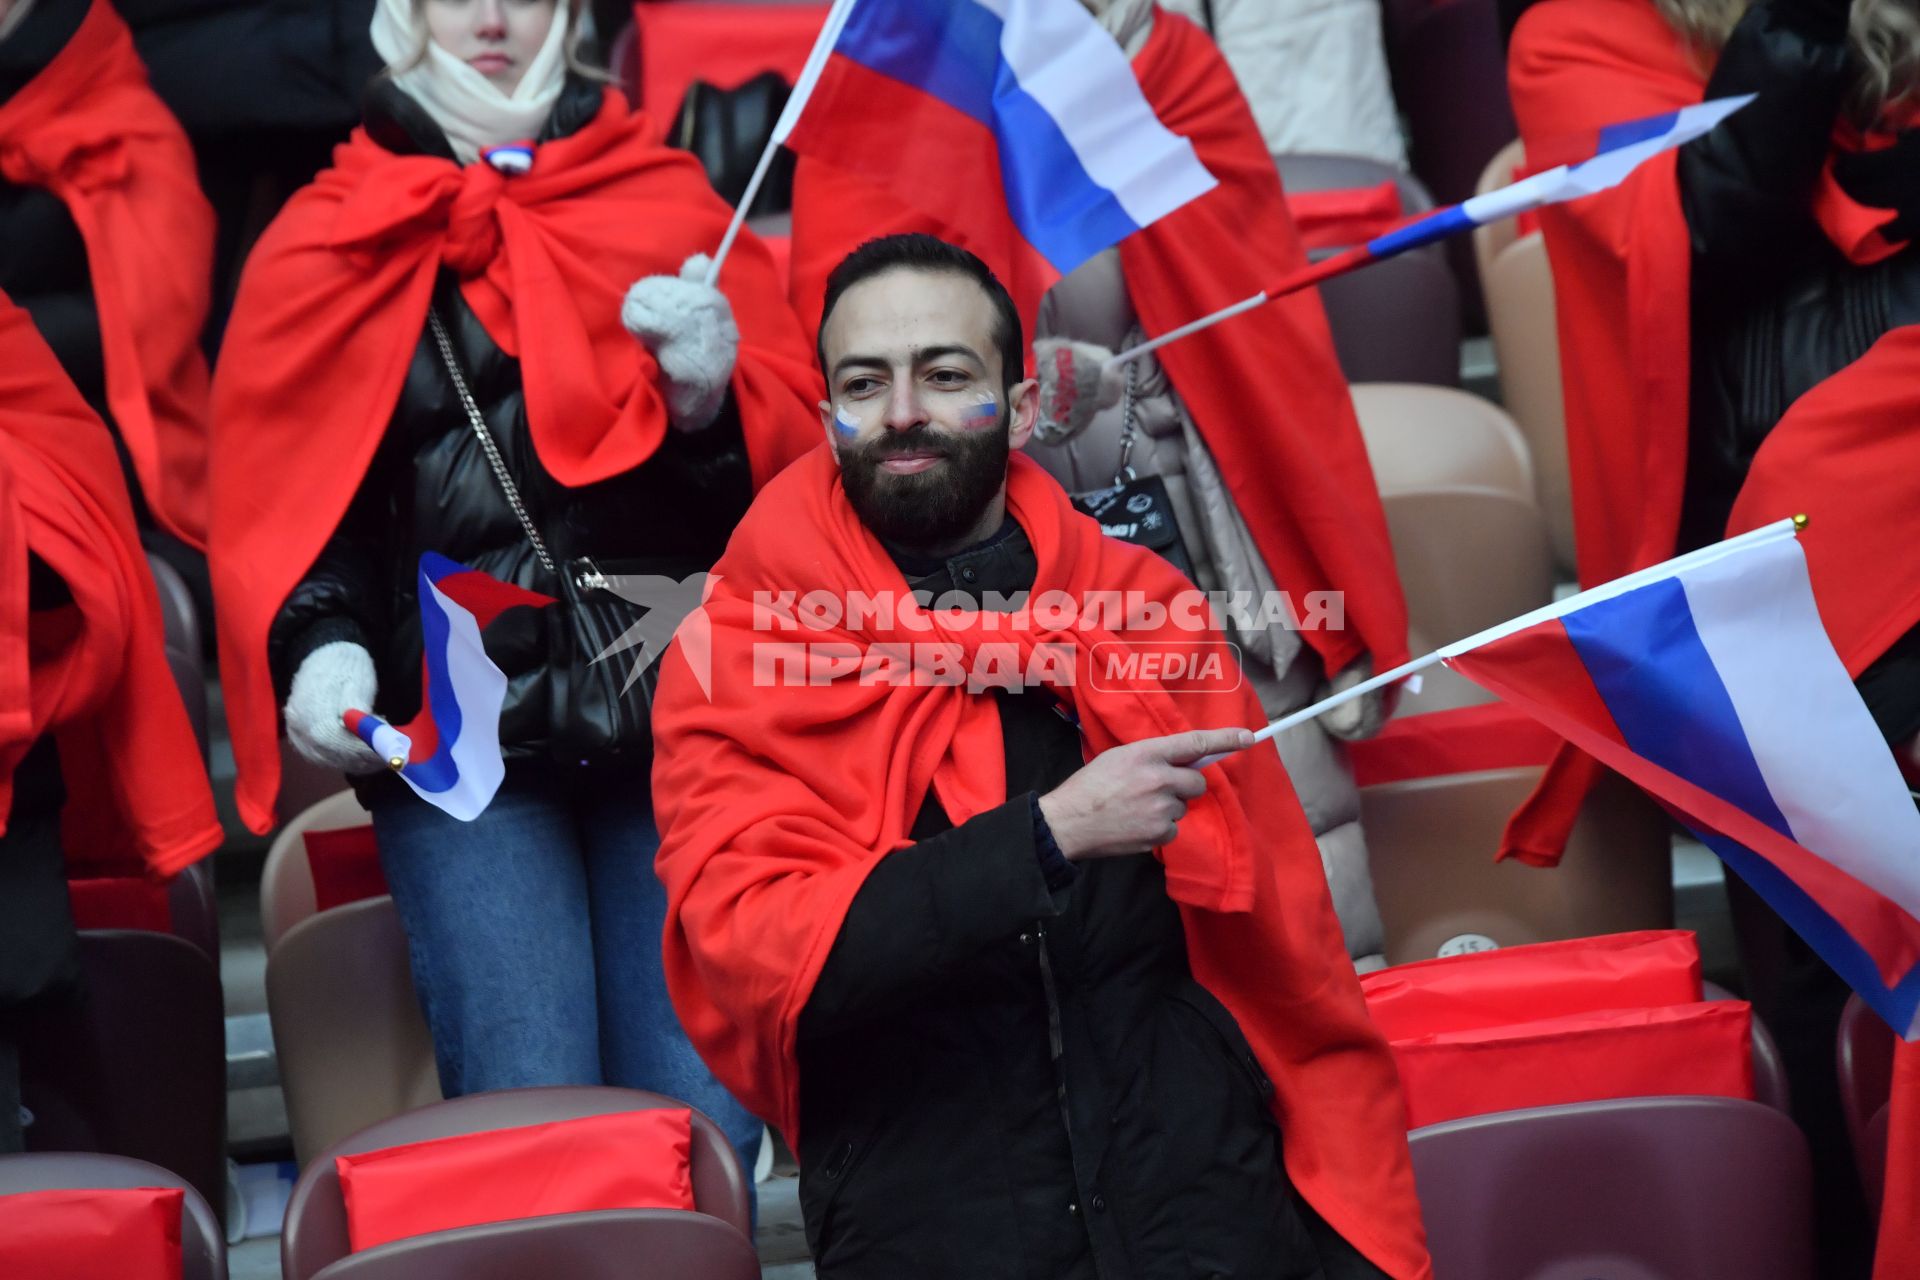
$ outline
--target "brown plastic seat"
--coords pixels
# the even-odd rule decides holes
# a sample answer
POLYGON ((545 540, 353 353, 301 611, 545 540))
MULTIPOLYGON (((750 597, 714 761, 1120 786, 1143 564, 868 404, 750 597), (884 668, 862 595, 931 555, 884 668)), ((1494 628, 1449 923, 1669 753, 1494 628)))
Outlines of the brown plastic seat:
POLYGON ((390 897, 358 901, 308 918, 291 928, 268 954, 265 978, 269 1012, 295 1156, 303 1165, 322 1149, 374 1123, 438 1100, 440 1091, 431 1040, 412 985, 406 940, 390 897))
POLYGON ((153 1187, 178 1187, 184 1191, 182 1215, 183 1280, 227 1280, 226 1243, 219 1223, 204 1197, 189 1183, 168 1170, 144 1161, 111 1155, 59 1152, 0 1156, 0 1196, 29 1192, 66 1189, 123 1189, 153 1187))
MULTIPOLYGON (((1513 219, 1504 219, 1478 228, 1471 234, 1499 372, 1502 402, 1526 437, 1536 466, 1538 499, 1548 526, 1556 563, 1567 578, 1574 570, 1574 540, 1570 481, 1553 280, 1543 237, 1537 230, 1521 237, 1513 219)), ((1523 160, 1523 146, 1517 141, 1496 155, 1482 176, 1478 190, 1485 191, 1510 181, 1513 168, 1523 160)))
POLYGON ((1870 1202, 1877 1204, 1885 1157, 1884 1136, 1876 1153, 1867 1133, 1875 1116, 1886 1108, 1890 1097, 1896 1039, 1890 1027, 1856 995, 1850 995, 1843 1009, 1836 1037, 1837 1078, 1843 1114, 1863 1186, 1870 1187, 1870 1202))
POLYGON ((131 930, 89 930, 79 933, 78 950, 85 995, 70 1008, 50 1010, 33 1018, 20 1032, 22 1102, 33 1115, 25 1142, 35 1152, 99 1152, 148 1162, 175 1173, 213 1205, 225 1209, 225 1018, 216 962, 190 942, 170 934, 131 930))
POLYGON ((1375 893, 1385 931, 1387 961, 1393 964, 1434 957, 1449 940, 1476 934, 1502 946, 1671 926, 1673 919, 1670 830, 1664 813, 1626 780, 1609 773, 1587 798, 1558 868, 1544 869, 1493 860, 1505 822, 1539 779, 1538 768, 1518 768, 1380 784, 1361 789, 1362 822, 1367 835, 1375 893))
MULTIPOLYGON (((335 1276, 332 1265, 350 1253, 347 1223, 334 1157, 451 1136, 591 1116, 687 1105, 655 1093, 601 1086, 520 1089, 476 1094, 428 1106, 376 1123, 333 1145, 307 1167, 292 1192, 282 1231, 282 1280, 309 1280, 325 1270, 335 1276)), ((744 1238, 751 1230, 751 1204, 747 1179, 723 1133, 699 1111, 693 1111, 691 1170, 696 1211, 719 1220, 744 1238)), ((524 1274, 574 1274, 558 1268, 544 1267, 524 1274)), ((676 1276, 686 1273, 665 1269, 656 1274, 676 1276)))
MULTIPOLYGON (((1350 382, 1411 382, 1455 387, 1459 382, 1461 333, 1459 289, 1442 247, 1432 246, 1410 251, 1318 285, 1342 369, 1350 382)), ((1434 200, 1412 175, 1376 161, 1354 156, 1289 154, 1273 157, 1288 193, 1369 188, 1391 180, 1399 189, 1403 211, 1409 215, 1431 210, 1434 200)), ((1317 260, 1337 250, 1314 250, 1309 256, 1317 260)))
POLYGON ((1805 1139, 1786 1115, 1758 1103, 1710 1097, 1658 1097, 1608 1101, 1487 1114, 1414 1130, 1409 1143, 1437 1280, 1805 1280, 1814 1275, 1811 1222, 1811 1170, 1805 1139))
POLYGON ((209 747, 208 726, 209 713, 201 628, 189 588, 177 569, 159 557, 149 554, 147 558, 155 585, 162 619, 165 656, 179 690, 204 758, 209 747))
POLYGON ((1525 440, 1501 409, 1470 393, 1449 388, 1400 384, 1363 384, 1352 387, 1353 399, 1386 514, 1413 630, 1430 644, 1446 643, 1537 608, 1552 599, 1553 571, 1545 528, 1533 494, 1533 473, 1525 440))
POLYGON ((173 933, 193 944, 217 964, 219 955, 218 913, 215 892, 213 857, 207 856, 179 873, 167 888, 173 933))
POLYGON ((665 1210, 622 1210, 562 1215, 472 1227, 398 1241, 346 1257, 321 1270, 315 1280, 522 1280, 534 1276, 562 1276, 569 1280, 627 1280, 647 1276, 687 1280, 759 1280, 760 1261, 752 1244, 735 1227, 707 1215, 665 1210))
MULTIPOLYGON (((1783 1058, 1777 1043, 1756 1010, 1751 1019, 1755 1100, 1791 1116, 1791 1098, 1789 1081, 1783 1058)), ((1703 982, 1703 1000, 1737 999, 1733 993, 1711 982, 1703 982)))
POLYGON ((372 820, 352 790, 341 790, 306 807, 277 832, 270 846, 261 879, 261 923, 264 947, 270 953, 289 929, 316 912, 315 891, 303 836, 309 831, 324 831, 365 825, 372 820))
POLYGON ((1855 1149, 1865 1195, 1870 1211, 1877 1222, 1882 1209, 1885 1193, 1886 1167, 1889 1151, 1889 1132, 1891 1103, 1881 1106, 1863 1127, 1860 1140, 1855 1149))

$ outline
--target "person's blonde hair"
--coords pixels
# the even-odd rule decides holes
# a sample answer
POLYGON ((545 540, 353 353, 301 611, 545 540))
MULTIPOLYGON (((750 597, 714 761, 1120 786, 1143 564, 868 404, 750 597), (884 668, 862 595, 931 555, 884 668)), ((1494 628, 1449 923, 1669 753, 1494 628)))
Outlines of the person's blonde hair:
MULTIPOLYGON (((1845 103, 1850 117, 1863 128, 1876 124, 1889 110, 1920 97, 1920 11, 1913 0, 1854 0, 1850 15, 1848 44, 1856 75, 1845 103)), ((1718 51, 1748 6, 1749 0, 1653 0, 1669 24, 1697 50, 1709 55, 1718 51)))

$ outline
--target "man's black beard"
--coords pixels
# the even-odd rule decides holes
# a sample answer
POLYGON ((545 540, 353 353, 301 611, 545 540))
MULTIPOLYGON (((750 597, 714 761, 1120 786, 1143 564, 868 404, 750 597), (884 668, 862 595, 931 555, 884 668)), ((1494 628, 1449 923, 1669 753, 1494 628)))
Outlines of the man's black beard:
POLYGON ((883 541, 908 548, 935 548, 948 545, 972 530, 1005 481, 1010 450, 1007 414, 1003 407, 998 430, 956 433, 920 426, 902 433, 887 432, 858 449, 842 449, 839 456, 845 491, 859 518, 883 541), (881 469, 886 458, 913 453, 939 453, 945 460, 921 472, 899 475, 881 469))

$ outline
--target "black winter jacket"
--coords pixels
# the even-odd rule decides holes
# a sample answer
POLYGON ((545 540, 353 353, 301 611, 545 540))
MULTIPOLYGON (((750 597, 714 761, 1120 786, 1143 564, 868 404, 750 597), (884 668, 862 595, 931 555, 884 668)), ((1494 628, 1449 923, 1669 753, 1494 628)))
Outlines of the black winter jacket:
MULTIPOLYGON (((1676 170, 1692 251, 1692 368, 1688 471, 1680 532, 1680 550, 1719 540, 1757 449, 1797 398, 1861 357, 1890 328, 1920 322, 1920 254, 1910 248, 1873 266, 1856 266, 1835 249, 1814 220, 1810 205, 1853 70, 1846 46, 1847 8, 1830 0, 1757 0, 1736 26, 1719 55, 1704 94, 1708 99, 1752 92, 1760 97, 1710 133, 1681 149, 1676 170)), ((1896 742, 1920 730, 1920 633, 1904 638, 1862 676, 1861 689, 1884 734, 1896 742)), ((1881 205, 1881 196, 1855 191, 1862 203, 1881 205)), ((1920 208, 1907 208, 1901 215, 1915 226, 1920 208)))
MULTIPOLYGON (((1039 849, 1048 839, 1035 800, 1082 766, 1078 733, 1043 691, 998 692, 1010 801, 955 828, 931 795, 911 831, 917 843, 880 861, 854 900, 799 1023, 801 1206, 821 1280, 1103 1280, 1214 1277, 1284 1280, 1356 1280, 1380 1275, 1293 1194, 1279 1157, 1283 1140, 1268 1107, 1272 1089, 1230 1013, 1190 975, 1180 914, 1166 893, 1162 866, 1148 855, 1087 861, 1063 888, 1051 889, 1039 849)), ((901 563, 917 590, 1012 594, 1031 587, 1036 559, 1024 535, 1010 521, 997 539, 933 566, 901 563)))
MULTIPOLYGON (((302 659, 322 644, 347 639, 371 650, 381 683, 375 711, 398 723, 420 708, 421 643, 416 578, 420 553, 431 550, 507 582, 557 596, 559 584, 538 560, 461 407, 430 332, 423 331, 389 426, 355 498, 324 550, 281 608, 269 635, 269 655, 282 701, 302 659)), ((710 429, 691 435, 669 429, 658 454, 633 471, 589 487, 563 487, 542 468, 529 433, 518 363, 495 344, 462 300, 455 276, 442 272, 433 304, 446 322, 473 396, 537 528, 558 564, 580 555, 624 563, 626 573, 662 572, 681 579, 712 564, 751 498, 751 473, 732 400, 710 429)), ((509 759, 547 756, 549 721, 543 641, 519 651, 497 649, 489 632, 489 651, 511 680, 501 719, 501 744, 509 759)), ((370 97, 367 124, 373 139, 393 151, 451 155, 444 137, 414 102, 389 84, 381 84, 370 97)), ((597 85, 570 79, 542 137, 564 136, 589 121, 603 100, 597 85)), ((300 489, 290 477, 290 501, 300 489)))

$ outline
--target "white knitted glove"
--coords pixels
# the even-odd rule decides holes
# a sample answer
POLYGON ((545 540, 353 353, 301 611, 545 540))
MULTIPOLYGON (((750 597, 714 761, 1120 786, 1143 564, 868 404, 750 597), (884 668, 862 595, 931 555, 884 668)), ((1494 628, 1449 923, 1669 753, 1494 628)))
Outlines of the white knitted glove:
MULTIPOLYGON (((1373 737, 1384 724, 1387 710, 1387 689, 1381 687, 1317 716, 1317 721, 1330 736, 1346 741, 1355 741, 1373 737)), ((1370 678, 1374 673, 1371 657, 1363 657, 1344 668, 1330 681, 1324 682, 1314 696, 1317 701, 1344 691, 1370 678)))
POLYGON ((284 714, 288 738, 296 750, 312 763, 353 773, 372 773, 384 767, 384 762, 367 744, 344 727, 343 713, 351 708, 371 712, 377 690, 377 677, 372 659, 365 647, 350 641, 333 641, 314 650, 302 662, 293 679, 284 714))
POLYGON ((739 334, 729 301, 722 292, 703 283, 710 260, 704 253, 687 258, 677 277, 660 275, 643 278, 629 288, 620 314, 624 326, 649 348, 660 365, 671 424, 680 431, 695 432, 712 425, 724 403, 738 352, 739 334))
POLYGON ((1124 386, 1125 369, 1105 366, 1114 353, 1104 346, 1058 338, 1043 338, 1033 344, 1039 387, 1039 415, 1034 432, 1043 443, 1058 444, 1083 431, 1099 410, 1119 403, 1124 386))

